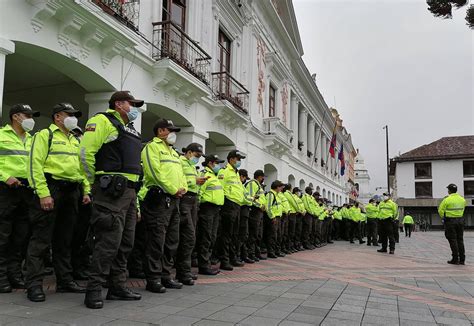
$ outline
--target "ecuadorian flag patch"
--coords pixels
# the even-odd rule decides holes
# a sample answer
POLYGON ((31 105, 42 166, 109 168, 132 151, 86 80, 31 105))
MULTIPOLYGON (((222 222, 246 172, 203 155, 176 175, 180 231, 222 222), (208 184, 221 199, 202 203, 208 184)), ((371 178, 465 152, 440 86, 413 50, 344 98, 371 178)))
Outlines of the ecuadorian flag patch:
POLYGON ((96 123, 91 123, 93 124, 87 124, 85 130, 87 132, 94 132, 96 129, 96 123))

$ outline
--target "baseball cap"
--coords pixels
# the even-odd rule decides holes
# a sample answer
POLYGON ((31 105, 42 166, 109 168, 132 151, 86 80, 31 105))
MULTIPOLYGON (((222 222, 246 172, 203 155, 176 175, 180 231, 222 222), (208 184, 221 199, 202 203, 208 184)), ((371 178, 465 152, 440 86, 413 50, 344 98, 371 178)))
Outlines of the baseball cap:
POLYGON ((237 150, 233 150, 229 152, 227 156, 227 159, 234 158, 244 159, 247 157, 244 154, 237 150))
POLYGON ((186 147, 182 149, 182 152, 185 153, 188 151, 196 152, 200 154, 204 153, 203 152, 203 146, 197 143, 191 143, 186 147))
POLYGON ((271 185, 271 189, 275 189, 276 188, 285 186, 285 184, 279 180, 274 180, 276 181, 273 181, 271 185))
POLYGON ((112 104, 117 101, 127 101, 131 103, 134 107, 139 107, 143 106, 144 102, 143 100, 136 99, 131 95, 130 91, 118 91, 112 94, 112 95, 109 101, 109 104, 112 104))
POLYGON ((172 132, 180 132, 181 130, 181 128, 174 126, 173 122, 172 120, 164 119, 159 119, 155 124, 153 128, 153 131, 155 135, 160 127, 162 129, 167 129, 171 131, 172 132))
POLYGON ((205 162, 209 163, 210 162, 224 163, 224 160, 221 159, 217 156, 219 155, 211 154, 210 155, 206 155, 205 158, 205 162))
POLYGON ((27 104, 25 104, 19 103, 21 104, 16 104, 10 108, 9 114, 10 118, 11 118, 13 114, 20 113, 30 114, 34 117, 39 117, 40 115, 41 114, 37 111, 33 111, 31 107, 27 104))
POLYGON ((77 117, 81 117, 82 116, 82 112, 78 110, 77 110, 69 103, 57 103, 53 108, 53 115, 60 112, 64 112, 72 114, 77 117))
POLYGON ((457 190, 457 186, 456 185, 451 183, 452 184, 450 184, 446 187, 451 190, 457 190))
POLYGON ((254 178, 261 177, 266 177, 263 171, 261 170, 256 170, 254 173, 254 178))
POLYGON ((251 178, 248 177, 248 171, 244 169, 240 169, 238 172, 240 176, 242 176, 246 177, 247 180, 251 178))

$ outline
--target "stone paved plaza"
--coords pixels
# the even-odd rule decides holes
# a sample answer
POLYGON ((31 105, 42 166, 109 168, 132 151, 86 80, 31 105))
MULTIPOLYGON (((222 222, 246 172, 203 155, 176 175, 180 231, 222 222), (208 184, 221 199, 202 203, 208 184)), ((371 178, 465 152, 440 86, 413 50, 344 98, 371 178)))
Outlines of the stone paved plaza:
POLYGON ((449 248, 442 232, 416 233, 406 239, 402 234, 395 256, 376 253, 374 247, 341 242, 311 251, 305 251, 275 260, 269 260, 220 274, 216 277, 200 277, 197 285, 179 290, 169 290, 165 295, 152 294, 144 290, 143 281, 131 280, 129 284, 143 295, 142 300, 137 302, 106 301, 103 310, 89 310, 82 305, 83 295, 67 294, 54 294, 54 284, 48 286, 46 303, 31 303, 22 291, 0 295, 0 325, 128 325, 133 326, 156 325, 294 325, 338 325, 470 325, 474 324, 474 265, 472 261, 474 252, 474 233, 466 233, 467 266, 452 266, 445 263, 449 258, 449 248))

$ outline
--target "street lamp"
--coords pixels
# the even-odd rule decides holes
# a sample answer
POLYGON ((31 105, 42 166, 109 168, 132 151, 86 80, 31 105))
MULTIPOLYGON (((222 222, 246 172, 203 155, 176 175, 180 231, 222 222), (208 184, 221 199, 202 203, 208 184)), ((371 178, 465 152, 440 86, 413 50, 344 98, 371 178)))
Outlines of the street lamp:
POLYGON ((390 195, 389 176, 389 170, 390 166, 389 157, 389 148, 388 129, 388 125, 384 126, 383 129, 385 129, 386 139, 386 160, 387 178, 387 187, 388 195, 390 195))

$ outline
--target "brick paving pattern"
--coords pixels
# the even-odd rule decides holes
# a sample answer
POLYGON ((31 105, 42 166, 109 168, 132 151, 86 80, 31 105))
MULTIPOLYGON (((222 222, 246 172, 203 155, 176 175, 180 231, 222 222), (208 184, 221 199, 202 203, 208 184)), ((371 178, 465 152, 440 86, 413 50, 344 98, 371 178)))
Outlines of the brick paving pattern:
POLYGON ((328 325, 342 326, 347 325, 474 325, 474 265, 472 261, 474 250, 474 233, 465 233, 467 266, 453 266, 445 263, 450 257, 449 247, 442 232, 417 233, 406 239, 402 234, 394 256, 375 252, 376 247, 340 242, 314 250, 301 252, 274 260, 269 260, 222 273, 215 277, 200 276, 196 285, 178 290, 170 290, 165 294, 153 294, 144 290, 144 283, 140 280, 129 280, 130 285, 143 295, 142 300, 134 302, 106 301, 102 310, 88 310, 82 303, 84 295, 72 294, 54 294, 54 284, 48 285, 47 300, 43 303, 31 303, 22 291, 0 295, 0 325, 138 325, 281 325, 285 326, 328 325))

